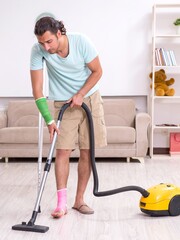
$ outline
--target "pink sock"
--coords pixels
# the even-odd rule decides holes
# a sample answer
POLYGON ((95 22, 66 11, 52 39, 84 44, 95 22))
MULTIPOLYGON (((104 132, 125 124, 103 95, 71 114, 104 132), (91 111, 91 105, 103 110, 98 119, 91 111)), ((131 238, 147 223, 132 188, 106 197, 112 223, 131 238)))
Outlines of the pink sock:
POLYGON ((65 189, 61 189, 57 191, 57 206, 55 210, 56 211, 62 211, 66 212, 67 210, 67 188, 63 188, 65 189))

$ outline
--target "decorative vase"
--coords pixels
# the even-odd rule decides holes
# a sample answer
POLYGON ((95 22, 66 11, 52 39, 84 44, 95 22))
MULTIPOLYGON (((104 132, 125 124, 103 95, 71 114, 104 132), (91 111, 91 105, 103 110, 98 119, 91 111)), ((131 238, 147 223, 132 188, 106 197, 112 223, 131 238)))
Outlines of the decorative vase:
POLYGON ((177 25, 176 28, 176 34, 179 35, 180 35, 180 25, 177 25))

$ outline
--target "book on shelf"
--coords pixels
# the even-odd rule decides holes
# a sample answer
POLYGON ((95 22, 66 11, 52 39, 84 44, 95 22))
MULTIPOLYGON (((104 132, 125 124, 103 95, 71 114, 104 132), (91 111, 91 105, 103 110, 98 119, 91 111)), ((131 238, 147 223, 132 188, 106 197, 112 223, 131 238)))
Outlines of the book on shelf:
POLYGON ((173 66, 176 66, 177 65, 176 60, 174 53, 175 52, 171 50, 169 51, 171 60, 173 66))
POLYGON ((165 51, 163 48, 160 48, 159 50, 162 61, 162 65, 165 66, 169 65, 167 63, 167 61, 165 51))
POLYGON ((160 57, 159 49, 156 48, 155 51, 155 62, 157 66, 158 66, 162 65, 160 57))
POLYGON ((166 50, 163 48, 156 48, 155 51, 155 62, 157 66, 177 66, 177 64, 174 52, 173 50, 166 50))
POLYGON ((170 51, 168 49, 166 52, 167 59, 169 64, 167 65, 169 66, 173 66, 173 65, 170 55, 170 51))

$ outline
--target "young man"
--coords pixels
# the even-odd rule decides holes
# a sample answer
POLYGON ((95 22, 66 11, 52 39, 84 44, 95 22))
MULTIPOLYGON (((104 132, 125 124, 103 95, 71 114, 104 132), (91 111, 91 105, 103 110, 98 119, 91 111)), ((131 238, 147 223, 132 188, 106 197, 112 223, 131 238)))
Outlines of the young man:
POLYGON ((50 135, 50 139, 52 142, 54 131, 58 131, 58 138, 56 146, 56 151, 55 170, 57 189, 57 206, 52 213, 52 217, 59 218, 67 213, 67 184, 69 172, 69 161, 70 155, 76 144, 78 139, 80 154, 78 165, 78 182, 75 200, 73 208, 84 214, 91 214, 95 212, 84 202, 84 195, 88 181, 90 176, 91 168, 88 132, 88 123, 85 114, 81 106, 84 101, 90 109, 93 117, 95 133, 95 144, 100 147, 106 145, 106 133, 104 121, 104 115, 103 111, 102 100, 98 90, 98 82, 102 74, 102 70, 97 52, 88 38, 81 34, 67 33, 63 23, 51 17, 42 17, 35 24, 34 32, 37 38, 38 42, 33 46, 31 54, 31 77, 33 93, 37 106, 43 117, 47 125, 50 135), (70 108, 65 111, 59 131, 48 109, 46 99, 43 95, 43 61, 47 62, 46 63, 49 80, 49 99, 54 100, 55 112, 55 120, 57 117, 60 109, 63 104, 67 102, 71 102, 70 108))

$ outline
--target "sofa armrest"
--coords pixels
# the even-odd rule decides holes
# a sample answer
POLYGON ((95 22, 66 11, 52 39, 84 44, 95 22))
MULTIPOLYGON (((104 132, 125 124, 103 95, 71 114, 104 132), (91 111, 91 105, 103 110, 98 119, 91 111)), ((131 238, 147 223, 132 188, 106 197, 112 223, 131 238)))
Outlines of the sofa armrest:
POLYGON ((137 113, 135 119, 136 138, 136 147, 137 153, 136 151, 136 156, 141 157, 142 157, 146 156, 148 148, 148 128, 150 123, 150 119, 151 119, 149 114, 145 113, 137 113))
POLYGON ((3 128, 7 127, 7 116, 6 111, 0 111, 0 129, 3 128))

